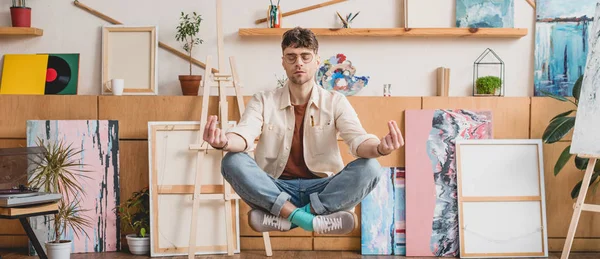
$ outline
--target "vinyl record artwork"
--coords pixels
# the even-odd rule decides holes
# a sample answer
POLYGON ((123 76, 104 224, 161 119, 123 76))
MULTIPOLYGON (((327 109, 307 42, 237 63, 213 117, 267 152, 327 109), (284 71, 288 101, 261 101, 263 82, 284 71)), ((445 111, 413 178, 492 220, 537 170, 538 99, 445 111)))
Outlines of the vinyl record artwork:
POLYGON ((45 90, 45 94, 50 95, 58 94, 59 95, 76 95, 77 91, 79 67, 79 54, 48 54, 48 62, 46 74, 45 90))
POLYGON ((0 94, 20 94, 51 95, 77 95, 79 71, 79 54, 6 54, 2 76, 2 82, 0 86, 0 94))

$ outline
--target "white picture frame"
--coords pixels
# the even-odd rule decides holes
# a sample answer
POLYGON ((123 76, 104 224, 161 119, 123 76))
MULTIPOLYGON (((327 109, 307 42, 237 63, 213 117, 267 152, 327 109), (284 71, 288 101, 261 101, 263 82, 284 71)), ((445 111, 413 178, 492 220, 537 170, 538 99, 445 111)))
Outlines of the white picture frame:
POLYGON ((548 245, 543 158, 543 145, 541 139, 482 139, 480 140, 456 140, 456 158, 459 222, 460 250, 461 258, 548 257, 548 245))
POLYGON ((103 95, 112 95, 113 93, 107 86, 112 79, 124 79, 124 84, 123 95, 158 95, 158 54, 158 26, 138 26, 116 25, 105 25, 102 29, 102 67, 101 86, 103 95))
MULTIPOLYGON (((148 125, 148 134, 150 197, 150 257, 177 256, 188 255, 194 186, 196 171, 197 151, 189 148, 190 144, 198 144, 198 137, 201 133, 199 121, 150 121, 148 125)), ((198 211, 196 246, 196 255, 217 254, 227 254, 227 245, 225 207, 225 201, 220 199, 201 199, 198 211)), ((222 151, 216 150, 210 150, 204 155, 205 159, 202 166, 202 194, 210 194, 217 195, 223 193, 223 179, 220 169, 222 151)), ((234 199, 231 203, 233 237, 234 253, 240 253, 239 199, 234 199)))

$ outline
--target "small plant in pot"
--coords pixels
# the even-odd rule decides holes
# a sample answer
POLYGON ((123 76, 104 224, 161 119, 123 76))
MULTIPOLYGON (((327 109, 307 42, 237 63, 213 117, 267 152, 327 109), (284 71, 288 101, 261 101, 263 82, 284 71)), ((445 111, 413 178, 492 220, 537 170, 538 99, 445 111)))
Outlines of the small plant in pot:
POLYGON ((31 27, 31 8, 26 6, 26 0, 12 0, 12 5, 10 9, 12 25, 14 27, 31 27))
POLYGON ((477 94, 480 95, 497 95, 497 91, 502 87, 502 82, 500 78, 495 76, 485 76, 477 79, 476 84, 477 94))
POLYGON ((147 187, 137 192, 134 192, 132 196, 128 200, 117 207, 115 209, 120 217, 122 222, 125 226, 125 230, 131 230, 133 233, 126 235, 127 242, 130 252, 135 255, 147 255, 150 249, 149 226, 150 219, 149 217, 150 213, 149 202, 149 190, 147 187))
POLYGON ((193 75, 192 70, 192 54, 195 45, 203 44, 203 40, 197 37, 202 19, 201 16, 193 12, 191 16, 182 12, 179 25, 177 27, 176 39, 181 42, 184 42, 183 49, 189 54, 189 75, 180 75, 179 78, 183 95, 188 95, 197 96, 202 78, 202 75, 193 75))
POLYGON ((30 160, 32 164, 32 173, 29 181, 29 185, 44 191, 62 194, 62 198, 58 203, 58 213, 53 216, 53 229, 52 238, 45 243, 47 256, 51 259, 70 259, 72 240, 64 240, 66 233, 73 232, 79 239, 79 233, 84 233, 89 240, 89 236, 85 230, 86 227, 91 227, 91 219, 83 214, 87 210, 82 210, 80 204, 80 198, 85 197, 85 191, 82 186, 78 181, 79 178, 90 178, 83 173, 89 172, 83 168, 87 165, 78 162, 75 157, 82 152, 68 145, 61 140, 53 143, 46 143, 42 140, 38 138, 37 145, 45 148, 47 151, 30 160))

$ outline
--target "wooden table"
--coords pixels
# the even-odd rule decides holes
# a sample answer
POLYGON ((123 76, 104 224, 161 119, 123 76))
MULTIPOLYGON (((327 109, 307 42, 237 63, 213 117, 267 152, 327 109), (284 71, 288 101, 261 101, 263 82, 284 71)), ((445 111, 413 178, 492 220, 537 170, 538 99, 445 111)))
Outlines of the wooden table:
POLYGON ((5 219, 18 219, 23 227, 28 237, 32 243, 40 259, 47 259, 47 256, 38 240, 29 223, 28 218, 31 217, 58 213, 58 203, 49 203, 47 204, 36 205, 30 206, 20 207, 6 208, 0 207, 0 218, 5 219))

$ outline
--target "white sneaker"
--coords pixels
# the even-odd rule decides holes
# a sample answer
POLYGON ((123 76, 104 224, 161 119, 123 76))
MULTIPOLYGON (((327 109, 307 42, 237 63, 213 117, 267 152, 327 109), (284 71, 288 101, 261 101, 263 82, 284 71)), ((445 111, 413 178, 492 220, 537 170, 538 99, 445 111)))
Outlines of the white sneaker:
POLYGON ((249 224, 252 229, 258 232, 283 231, 281 232, 289 231, 291 228, 291 222, 283 217, 277 217, 266 212, 258 209, 253 209, 248 213, 249 217, 249 224))
POLYGON ((347 211, 341 211, 326 215, 317 215, 313 221, 313 228, 315 233, 322 234, 346 234, 351 232, 355 229, 356 225, 355 214, 347 211))

